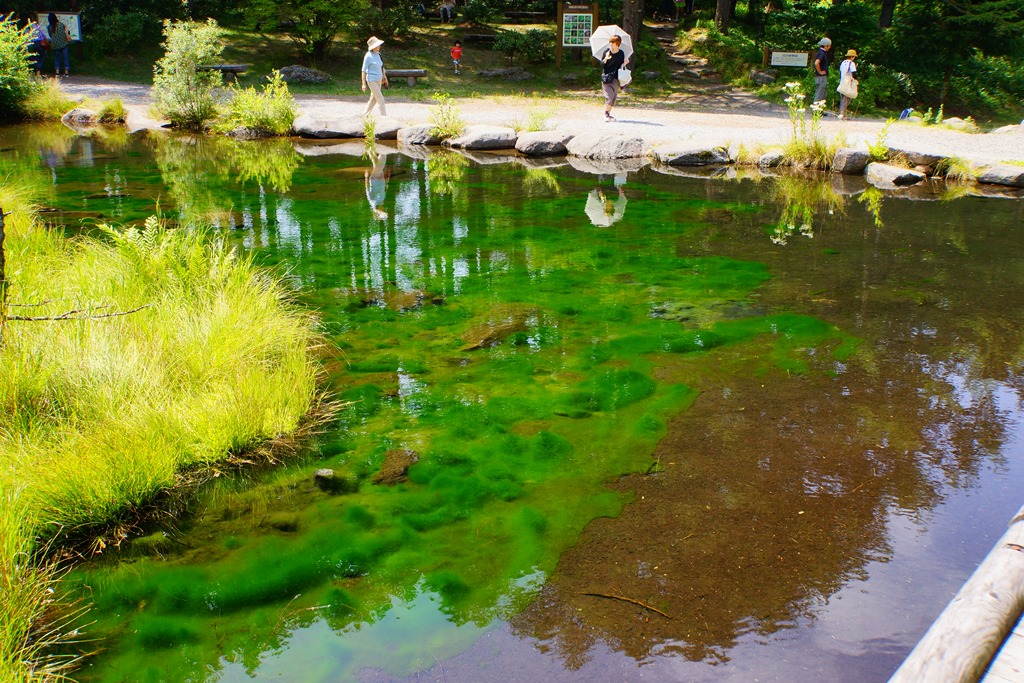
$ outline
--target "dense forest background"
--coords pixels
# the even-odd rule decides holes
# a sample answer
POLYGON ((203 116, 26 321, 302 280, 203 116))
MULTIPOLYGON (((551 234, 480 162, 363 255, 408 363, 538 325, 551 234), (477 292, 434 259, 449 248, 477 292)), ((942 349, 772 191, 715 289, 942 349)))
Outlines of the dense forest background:
MULTIPOLYGON (((880 109, 944 107, 946 114, 970 115, 983 119, 1021 117, 1024 99, 1024 0, 696 0, 695 12, 680 20, 680 37, 700 31, 700 51, 734 81, 743 81, 753 66, 761 65, 763 49, 810 50, 822 36, 831 37, 837 62, 850 47, 858 50, 863 105, 880 109)), ((362 44, 368 35, 399 41, 408 36, 408 27, 420 19, 414 0, 61 0, 47 3, 48 8, 70 10, 74 2, 82 13, 83 29, 95 48, 130 57, 139 45, 159 45, 162 19, 213 19, 230 28, 287 34, 298 42, 307 62, 320 65, 330 58, 333 46, 362 44)), ((641 36, 643 18, 676 16, 675 0, 608 0, 601 5, 602 21, 620 23, 637 38, 639 61, 659 48, 655 40, 641 36)), ((459 0, 459 21, 480 26, 512 10, 556 12, 556 0, 459 0)), ((13 0, 14 10, 28 13, 38 5, 38 0, 13 0)), ((427 12, 437 2, 425 0, 427 12)))

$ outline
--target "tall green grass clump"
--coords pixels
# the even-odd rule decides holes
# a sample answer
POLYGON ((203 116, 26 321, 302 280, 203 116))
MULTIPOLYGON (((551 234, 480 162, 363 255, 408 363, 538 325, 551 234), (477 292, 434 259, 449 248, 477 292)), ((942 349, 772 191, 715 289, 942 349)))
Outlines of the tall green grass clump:
POLYGON ((54 235, 39 239, 38 250, 28 259, 14 251, 12 301, 33 305, 33 316, 59 315, 66 310, 78 310, 89 319, 51 322, 8 322, 0 369, 0 448, 4 462, 0 485, 27 484, 32 508, 39 511, 44 534, 110 524, 174 485, 181 469, 205 466, 295 429, 314 403, 314 367, 308 352, 312 342, 311 321, 290 304, 284 288, 203 229, 170 230, 151 217, 142 229, 102 227, 108 240, 88 239, 72 243, 54 235), (131 311, 128 315, 96 317, 131 311))
POLYGON ((68 536, 91 536, 132 517, 174 487, 200 480, 220 461, 294 431, 316 403, 313 320, 291 303, 286 287, 209 232, 198 228, 168 229, 154 217, 138 228, 103 227, 101 237, 71 240, 40 225, 29 209, 42 190, 28 169, 0 169, 0 205, 8 212, 6 249, 9 304, 0 342, 0 593, 0 681, 52 681, 45 646, 62 631, 54 617, 52 571, 37 562, 45 553, 38 543, 59 543, 68 536))
POLYGON ((31 90, 22 103, 22 110, 26 118, 41 121, 59 121, 65 113, 75 108, 76 103, 63 92, 57 79, 44 79, 42 83, 31 90))
POLYGON ((232 89, 233 97, 223 127, 230 131, 241 128, 264 137, 287 135, 291 131, 297 112, 295 101, 279 72, 275 69, 260 92, 253 87, 245 89, 236 87, 232 89))
POLYGON ((104 101, 101 103, 96 115, 97 120, 102 123, 112 124, 125 122, 127 118, 127 112, 124 106, 123 100, 119 97, 112 98, 114 99, 104 101))
POLYGON ((202 130, 218 116, 218 110, 214 98, 214 90, 222 84, 220 72, 197 70, 202 66, 220 62, 223 49, 222 31, 214 20, 210 19, 204 23, 166 20, 163 27, 165 55, 155 63, 152 93, 155 109, 176 127, 196 131, 202 130))
POLYGON ((429 119, 433 126, 433 135, 445 139, 457 137, 465 131, 466 124, 456 104, 450 95, 446 93, 435 93, 432 97, 437 106, 431 111, 429 119))
POLYGON ((10 120, 21 116, 23 102, 33 90, 32 71, 29 60, 29 36, 19 28, 13 18, 0 16, 0 120, 10 120))
POLYGON ((831 169, 835 154, 842 145, 844 140, 842 136, 828 136, 821 129, 821 120, 825 113, 824 106, 815 102, 811 106, 810 118, 807 117, 806 96, 802 91, 800 82, 788 82, 784 89, 787 96, 785 99, 788 109, 793 131, 791 139, 783 145, 784 154, 792 165, 826 170, 831 169))

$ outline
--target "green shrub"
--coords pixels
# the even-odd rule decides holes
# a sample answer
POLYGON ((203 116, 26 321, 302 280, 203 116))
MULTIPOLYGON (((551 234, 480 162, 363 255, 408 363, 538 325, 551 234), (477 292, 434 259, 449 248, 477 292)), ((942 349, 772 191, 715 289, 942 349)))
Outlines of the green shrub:
POLYGON ((493 50, 502 53, 509 59, 509 64, 514 63, 515 57, 519 54, 529 50, 531 46, 528 41, 525 34, 517 31, 504 31, 499 34, 493 45, 493 50))
POLYGON ((18 28, 14 20, 3 18, 0 22, 0 120, 10 120, 18 117, 22 112, 22 104, 32 91, 32 69, 29 59, 29 37, 18 28))
POLYGON ((504 3, 500 0, 473 0, 458 8, 458 9, 465 21, 475 26, 482 25, 501 13, 504 9, 504 3))
POLYGON ((411 5, 400 3, 394 6, 381 9, 371 4, 363 13, 359 21, 360 29, 367 35, 373 35, 385 40, 406 38, 410 33, 415 14, 411 5))
POLYGON ((530 29, 524 35, 522 51, 528 63, 533 64, 549 63, 553 61, 556 36, 553 31, 540 29, 530 29))
POLYGON ((260 93, 253 87, 242 89, 236 86, 232 88, 233 98, 223 127, 229 130, 244 128, 262 135, 276 136, 288 134, 291 130, 297 111, 295 102, 285 82, 279 72, 275 69, 260 93))
POLYGON ((216 117, 218 112, 213 96, 214 90, 221 85, 221 74, 215 71, 198 71, 199 66, 220 62, 223 49, 222 32, 215 21, 209 19, 206 23, 186 22, 174 22, 164 21, 164 43, 165 55, 154 65, 154 79, 152 93, 155 108, 162 115, 167 117, 174 126, 191 130, 201 130, 216 117))
POLYGON ((436 93, 431 97, 437 104, 436 108, 430 113, 430 121, 433 125, 433 134, 445 139, 459 136, 465 131, 465 122, 456 104, 449 94, 443 93, 436 93))
POLYGON ((104 54, 123 56, 137 52, 140 43, 154 41, 160 34, 160 19, 153 15, 142 11, 130 11, 123 13, 117 10, 102 18, 92 30, 89 39, 104 54))

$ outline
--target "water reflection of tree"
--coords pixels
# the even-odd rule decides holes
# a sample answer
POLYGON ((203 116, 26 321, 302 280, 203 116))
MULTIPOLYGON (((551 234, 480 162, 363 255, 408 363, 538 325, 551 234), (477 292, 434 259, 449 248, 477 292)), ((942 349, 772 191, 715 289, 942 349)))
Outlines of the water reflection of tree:
POLYGON ((252 183, 279 192, 286 192, 290 187, 293 174, 302 160, 288 140, 238 141, 222 137, 206 136, 193 137, 176 136, 153 139, 154 157, 182 220, 205 220, 232 210, 234 204, 223 188, 233 182, 244 184, 252 183))
MULTIPOLYGON (((1015 386, 1023 396, 1024 339, 1019 312, 1005 307, 1023 278, 1006 260, 995 257, 1013 241, 1012 217, 1004 212, 986 214, 978 201, 942 206, 895 200, 888 207, 891 228, 881 233, 863 218, 825 218, 827 246, 846 257, 831 263, 808 264, 807 250, 778 249, 768 257, 776 280, 763 293, 762 303, 819 315, 865 338, 861 351, 830 380, 825 374, 744 379, 742 355, 728 352, 701 368, 682 366, 670 374, 707 390, 673 427, 655 455, 663 470, 652 476, 631 476, 614 485, 636 496, 619 518, 592 521, 578 544, 561 558, 559 568, 534 605, 512 621, 517 632, 542 640, 541 647, 555 649, 570 668, 582 667, 600 643, 640 660, 673 655, 695 661, 724 661, 744 633, 769 634, 816 618, 839 588, 864 576, 868 564, 891 555, 885 524, 892 513, 921 520, 952 490, 974 487, 984 469, 1002 467, 1000 451, 1007 439, 1006 386, 1015 386), (671 621, 631 604, 586 597, 587 591, 634 597, 673 616, 671 621), (716 376, 713 367, 732 367, 729 375, 716 376), (981 232, 963 228, 982 224, 981 232)), ((736 238, 741 229, 724 222, 717 242, 729 241, 728 256, 755 258, 760 249, 736 238)))
POLYGON ((427 161, 427 177, 431 193, 437 195, 454 195, 458 189, 464 188, 466 175, 469 164, 469 160, 459 153, 445 150, 440 150, 433 153, 427 161))

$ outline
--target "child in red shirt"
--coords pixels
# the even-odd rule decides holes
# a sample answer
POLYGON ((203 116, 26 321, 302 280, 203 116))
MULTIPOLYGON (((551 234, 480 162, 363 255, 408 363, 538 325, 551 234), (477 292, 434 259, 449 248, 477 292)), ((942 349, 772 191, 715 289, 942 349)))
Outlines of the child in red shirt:
POLYGON ((453 46, 451 49, 451 55, 454 65, 456 75, 460 75, 460 64, 462 56, 461 41, 455 41, 453 46))

